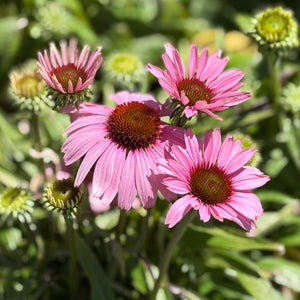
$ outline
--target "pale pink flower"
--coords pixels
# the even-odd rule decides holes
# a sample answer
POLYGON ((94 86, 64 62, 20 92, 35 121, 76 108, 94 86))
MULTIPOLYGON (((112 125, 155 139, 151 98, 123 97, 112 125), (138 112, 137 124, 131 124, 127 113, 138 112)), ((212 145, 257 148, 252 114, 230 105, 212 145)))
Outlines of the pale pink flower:
POLYGON ((179 53, 171 44, 165 44, 166 53, 162 55, 166 70, 163 70, 151 64, 148 64, 148 69, 153 75, 157 77, 161 87, 165 90, 175 99, 179 101, 183 107, 186 117, 189 118, 195 115, 199 111, 203 112, 218 120, 222 120, 220 117, 213 113, 213 111, 221 111, 245 101, 249 99, 251 95, 249 92, 238 91, 243 84, 240 81, 244 76, 243 72, 234 69, 223 71, 229 59, 228 57, 221 58, 221 51, 216 52, 210 56, 208 54, 208 49, 204 49, 201 55, 198 57, 197 48, 194 44, 190 46, 189 66, 187 74, 179 53))
MULTIPOLYGON (((96 214, 101 214, 106 212, 110 210, 112 207, 117 206, 117 203, 116 198, 109 204, 103 201, 99 201, 99 197, 94 197, 92 189, 93 191, 92 183, 88 183, 89 199, 90 207, 92 211, 96 214)), ((132 203, 132 207, 131 208, 136 210, 140 208, 141 204, 140 200, 136 197, 132 203)))
POLYGON ((244 166, 251 158, 255 154, 256 150, 249 148, 242 150, 242 145, 240 140, 234 141, 231 136, 227 136, 222 145, 220 130, 218 129, 206 133, 203 141, 197 138, 191 131, 187 131, 185 137, 185 148, 176 145, 172 146, 167 163, 164 159, 159 164, 159 169, 168 176, 162 180, 169 190, 183 196, 173 203, 166 217, 165 223, 172 227, 176 224, 192 209, 197 210, 202 221, 207 222, 212 216, 221 221, 228 219, 236 223, 249 232, 250 228, 255 228, 254 220, 255 220, 264 213, 260 202, 256 195, 251 192, 252 189, 262 186, 270 179, 255 167, 244 166))
POLYGON ((117 104, 116 108, 94 104, 80 104, 78 111, 67 109, 71 115, 75 113, 77 119, 64 131, 69 134, 62 148, 66 165, 70 165, 84 156, 75 179, 75 186, 79 186, 93 167, 93 181, 92 196, 99 199, 109 205, 116 196, 119 208, 130 210, 137 194, 145 208, 151 208, 155 203, 158 189, 160 189, 164 196, 170 198, 172 194, 161 183, 162 177, 159 173, 155 163, 158 158, 164 157, 164 150, 167 144, 183 144, 183 133, 182 129, 163 122, 160 118, 166 114, 163 106, 150 95, 132 94, 126 91, 115 94, 112 98, 117 104))
POLYGON ((97 47, 95 51, 90 55, 90 47, 86 44, 79 54, 77 46, 77 39, 71 39, 68 46, 66 41, 60 41, 60 52, 52 41, 50 45, 49 55, 47 50, 44 50, 44 56, 40 51, 38 54, 38 60, 39 72, 41 76, 51 88, 58 91, 63 94, 71 94, 80 92, 88 88, 88 87, 94 80, 95 74, 102 64, 101 47, 97 47))

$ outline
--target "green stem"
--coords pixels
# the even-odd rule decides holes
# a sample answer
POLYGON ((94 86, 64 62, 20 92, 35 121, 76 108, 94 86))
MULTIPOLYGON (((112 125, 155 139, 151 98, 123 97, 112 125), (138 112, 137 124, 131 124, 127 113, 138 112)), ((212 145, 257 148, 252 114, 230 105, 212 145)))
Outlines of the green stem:
POLYGON ((143 245, 145 241, 148 229, 149 218, 152 213, 152 209, 148 209, 147 212, 146 216, 144 217, 142 221, 141 228, 139 231, 139 235, 138 238, 135 243, 133 247, 133 252, 135 253, 139 252, 140 248, 142 248, 143 245))
POLYGON ((76 299, 77 297, 78 278, 77 259, 76 247, 75 242, 74 235, 73 220, 65 216, 65 220, 69 245, 70 257, 69 273, 70 272, 69 278, 70 298, 72 299, 76 299))
POLYGON ((149 297, 149 300, 155 300, 162 281, 167 273, 170 262, 175 248, 181 238, 184 234, 187 229, 189 224, 192 220, 194 217, 194 212, 191 212, 182 219, 175 228, 175 229, 162 258, 160 263, 159 270, 159 275, 156 281, 153 289, 149 297))
POLYGON ((120 213, 119 220, 118 224, 116 228, 116 240, 120 242, 120 238, 123 233, 125 229, 126 221, 126 211, 124 210, 120 210, 120 213))
POLYGON ((270 82, 270 93, 271 99, 274 105, 275 110, 277 114, 280 112, 280 104, 281 90, 280 69, 280 58, 276 58, 274 54, 269 54, 268 59, 269 70, 270 82))
MULTIPOLYGON (((40 124, 38 115, 34 113, 32 113, 31 124, 31 131, 33 135, 35 143, 35 147, 38 152, 42 152, 43 148, 41 140, 40 128, 40 124)), ((43 160, 41 157, 40 162, 40 169, 43 174, 45 174, 45 165, 43 160)))

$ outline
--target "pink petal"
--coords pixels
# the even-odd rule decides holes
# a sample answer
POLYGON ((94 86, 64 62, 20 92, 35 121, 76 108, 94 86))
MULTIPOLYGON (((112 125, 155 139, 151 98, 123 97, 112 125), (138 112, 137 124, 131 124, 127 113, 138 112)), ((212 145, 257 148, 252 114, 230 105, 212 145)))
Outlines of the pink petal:
POLYGON ((147 70, 152 73, 155 77, 159 78, 163 78, 164 76, 164 71, 161 69, 149 63, 147 66, 147 70))
POLYGON ((231 173, 237 170, 246 164, 253 156, 257 151, 256 150, 251 148, 247 148, 247 149, 242 150, 238 153, 231 159, 226 167, 226 171, 227 173, 231 173))
POLYGON ((210 56, 207 60, 207 62, 205 68, 201 74, 202 75, 198 78, 202 81, 205 81, 212 73, 212 69, 217 65, 219 64, 219 58, 221 55, 221 50, 218 50, 210 56))
POLYGON ((120 180, 124 165, 125 165, 126 155, 126 150, 118 148, 116 151, 117 151, 116 155, 116 159, 114 161, 113 167, 114 173, 112 177, 108 188, 106 189, 101 197, 102 201, 106 203, 111 203, 114 199, 119 189, 120 180))
POLYGON ((74 63, 75 62, 75 58, 77 54, 77 39, 72 38, 69 42, 68 53, 69 61, 70 63, 74 63))
POLYGON ((67 134, 76 131, 81 128, 91 125, 98 124, 98 125, 103 124, 106 120, 106 118, 102 116, 96 115, 91 115, 93 116, 89 116, 81 118, 72 123, 65 131, 64 134, 67 134))
POLYGON ((73 85, 70 79, 69 78, 68 85, 68 93, 73 93, 74 89, 73 91, 73 85))
POLYGON ((140 198, 144 208, 150 208, 154 206, 156 200, 157 194, 157 186, 153 185, 154 181, 150 178, 154 176, 153 172, 151 175, 151 161, 149 161, 149 158, 143 149, 141 150, 136 150, 135 153, 136 162, 135 177, 136 186, 137 192, 140 198))
POLYGON ((110 143, 110 139, 105 139, 104 141, 100 141, 86 153, 85 157, 81 163, 80 167, 78 170, 75 181, 75 186, 79 186, 85 178, 97 160, 101 157, 102 153, 106 150, 110 143))
POLYGON ((200 78, 202 73, 203 72, 205 67, 207 63, 208 57, 208 50, 209 49, 205 48, 202 53, 198 61, 197 78, 200 78))
POLYGON ((197 108, 194 106, 187 106, 184 108, 184 112, 186 116, 188 119, 192 117, 197 114, 197 108))
MULTIPOLYGON (((84 155, 85 155, 88 150, 97 144, 99 140, 98 139, 99 134, 98 133, 85 131, 81 134, 78 134, 74 140, 69 145, 68 151, 65 151, 64 160, 66 165, 69 165, 76 161, 84 155)), ((67 139, 65 143, 69 140, 67 139)))
POLYGON ((175 201, 173 205, 170 208, 168 212, 165 220, 165 224, 170 228, 171 228, 177 224, 191 209, 191 207, 190 203, 192 200, 190 195, 187 195, 175 201))
POLYGON ((203 153, 204 161, 210 165, 210 166, 214 165, 217 160, 217 159, 221 144, 221 136, 220 129, 216 129, 213 131, 209 131, 205 133, 204 142, 204 149, 203 153))
POLYGON ((196 166, 200 165, 202 162, 202 154, 199 147, 198 139, 189 128, 186 132, 184 139, 185 139, 185 143, 187 151, 192 160, 196 166))
POLYGON ((127 210, 129 210, 131 207, 135 197, 136 197, 137 193, 135 186, 134 170, 136 169, 136 162, 135 153, 129 150, 122 173, 119 187, 118 198, 118 204, 119 208, 127 210))
POLYGON ((85 45, 81 51, 77 64, 76 64, 78 68, 84 68, 89 55, 90 47, 87 45, 85 45))
POLYGON ((199 212, 200 219, 204 222, 208 222, 210 220, 211 214, 209 208, 209 206, 201 202, 198 203, 200 203, 199 212))
POLYGON ((197 47, 195 45, 191 45, 190 48, 189 65, 189 78, 191 79, 194 75, 196 71, 198 60, 197 51, 197 47))
POLYGON ((176 67, 173 62, 168 55, 164 54, 162 56, 164 63, 166 67, 166 72, 170 75, 171 79, 175 82, 177 82, 184 78, 185 77, 180 77, 180 75, 179 75, 176 67))
POLYGON ((163 181, 163 182, 168 188, 168 189, 174 193, 179 194, 186 194, 190 192, 190 188, 187 182, 186 182, 174 177, 166 177, 163 181))
POLYGON ((62 61, 63 65, 67 65, 68 63, 67 45, 66 41, 61 41, 60 44, 62 57, 62 61))
POLYGON ((61 56, 58 50, 57 49, 55 44, 51 42, 50 45, 50 55, 53 67, 54 65, 53 61, 54 62, 57 62, 59 66, 62 66, 62 61, 61 56))

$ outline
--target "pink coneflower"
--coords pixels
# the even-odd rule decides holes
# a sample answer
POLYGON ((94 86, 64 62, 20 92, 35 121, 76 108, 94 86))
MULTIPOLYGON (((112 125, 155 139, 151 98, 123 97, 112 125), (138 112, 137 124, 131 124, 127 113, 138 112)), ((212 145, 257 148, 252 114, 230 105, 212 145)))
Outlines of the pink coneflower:
POLYGON ((250 228, 255 228, 254 220, 255 220, 264 213, 259 199, 250 190, 264 185, 270 179, 256 168, 245 165, 251 158, 255 154, 256 150, 249 148, 242 150, 242 146, 240 140, 234 141, 231 136, 227 136, 222 145, 220 130, 216 129, 205 134, 204 141, 199 139, 188 130, 185 136, 185 149, 179 146, 172 146, 169 158, 165 161, 160 162, 159 168, 168 175, 163 181, 169 190, 180 195, 185 195, 173 203, 166 217, 165 223, 172 227, 180 221, 191 209, 198 210, 201 221, 207 222, 212 216, 221 221, 228 219, 233 221, 249 232, 250 228))
POLYGON ((228 61, 228 57, 220 58, 221 51, 216 52, 210 56, 205 48, 199 58, 198 55, 196 45, 191 45, 190 49, 189 66, 188 75, 185 74, 185 69, 179 54, 178 50, 174 48, 171 44, 165 44, 166 53, 162 56, 166 69, 165 71, 151 64, 148 64, 148 69, 153 75, 157 77, 162 88, 166 90, 181 106, 181 111, 184 110, 185 116, 189 118, 193 116, 199 111, 203 112, 218 120, 223 120, 212 111, 221 111, 245 101, 251 97, 250 93, 239 91, 239 89, 243 84, 239 82, 244 76, 243 72, 236 70, 223 71, 228 61))
POLYGON ((40 51, 38 54, 39 64, 38 62, 39 72, 42 77, 53 90, 52 92, 56 91, 60 94, 63 106, 70 103, 75 104, 79 101, 83 101, 85 95, 80 95, 86 92, 89 86, 94 80, 95 74, 102 64, 101 47, 97 47, 95 51, 90 55, 90 47, 86 44, 79 54, 77 46, 77 39, 71 39, 68 46, 66 41, 60 41, 60 51, 56 48, 55 44, 51 42, 50 45, 49 56, 47 50, 44 50, 44 56, 40 51), (66 100, 71 99, 71 102, 66 100))
MULTIPOLYGON (((93 167, 93 195, 109 205, 118 193, 118 206, 123 209, 129 210, 134 200, 138 194, 144 208, 148 208, 154 206, 157 195, 157 191, 160 187, 165 196, 170 196, 170 192, 165 189, 161 182, 161 176, 158 172, 155 162, 158 158, 162 158, 166 144, 183 143, 183 131, 179 128, 166 124, 159 118, 166 114, 164 108, 150 95, 132 94, 125 91, 115 94, 112 98, 118 105, 114 108, 93 104, 80 104, 79 113, 85 115, 76 120, 64 131, 69 134, 61 150, 65 153, 64 158, 66 164, 70 165, 84 156, 76 177, 75 186, 79 186, 93 167)), ((79 117, 74 108, 75 115, 79 117)))

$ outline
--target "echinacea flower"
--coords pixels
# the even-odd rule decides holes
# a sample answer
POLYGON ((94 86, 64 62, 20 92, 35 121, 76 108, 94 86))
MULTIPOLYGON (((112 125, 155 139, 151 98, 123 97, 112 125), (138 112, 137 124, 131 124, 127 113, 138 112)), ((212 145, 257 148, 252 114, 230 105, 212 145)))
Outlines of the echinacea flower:
POLYGON ((136 56, 130 53, 124 52, 118 52, 112 54, 108 57, 104 66, 107 79, 115 84, 120 87, 127 88, 133 90, 136 85, 142 84, 146 77, 145 69, 140 59, 136 56))
POLYGON ((117 195, 118 206, 122 209, 129 210, 138 194, 144 208, 150 208, 156 203, 157 191, 161 187, 161 191, 167 198, 172 194, 161 186, 161 179, 155 163, 157 158, 162 158, 166 143, 183 143, 183 129, 166 124, 159 118, 167 113, 167 110, 150 95, 135 94, 123 91, 111 96, 117 105, 115 108, 102 105, 92 104, 80 104, 78 112, 74 109, 70 113, 74 112, 78 118, 64 131, 69 134, 62 148, 66 165, 70 165, 84 156, 75 180, 75 186, 79 186, 92 169, 93 175, 93 181, 92 196, 97 198, 109 205, 117 195))
POLYGON ((52 104, 50 99, 46 95, 47 93, 45 88, 46 84, 37 71, 37 65, 35 60, 28 60, 23 64, 19 67, 12 70, 9 75, 10 83, 10 87, 15 99, 20 106, 25 109, 32 111, 37 111, 41 110, 44 105, 51 106, 52 104))
POLYGON ((222 145, 220 130, 216 130, 207 132, 203 140, 198 139, 191 131, 187 131, 185 137, 185 148, 176 145, 172 146, 167 163, 164 161, 160 162, 160 169, 168 175, 162 180, 169 190, 183 196, 173 203, 166 217, 165 223, 172 227, 178 223, 191 209, 198 210, 201 221, 207 222, 212 216, 220 221, 228 219, 236 223, 248 231, 255 227, 254 221, 264 213, 260 202, 256 195, 251 192, 252 189, 262 186, 270 179, 255 167, 244 166, 247 161, 249 161, 256 151, 250 148, 242 150, 242 146, 240 140, 234 141, 231 136, 227 136, 222 145))
POLYGON ((50 47, 49 56, 46 49, 43 56, 41 52, 38 53, 39 63, 38 62, 39 72, 42 77, 50 87, 50 93, 55 101, 57 106, 64 106, 70 104, 77 105, 80 100, 80 102, 88 100, 89 95, 89 91, 88 87, 93 83, 96 73, 102 64, 101 47, 97 47, 95 51, 89 56, 90 51, 90 47, 86 44, 79 54, 76 39, 71 39, 68 46, 66 41, 60 41, 60 50, 59 52, 54 43, 50 42, 50 47))
POLYGON ((220 117, 213 113, 213 111, 221 111, 245 101, 249 99, 251 95, 247 92, 239 91, 243 84, 240 81, 244 76, 243 72, 235 69, 223 71, 228 61, 228 57, 221 58, 221 51, 218 51, 209 56, 207 48, 203 50, 202 54, 198 57, 197 48, 194 44, 190 48, 189 67, 186 75, 184 66, 179 54, 178 50, 174 48, 171 44, 165 44, 166 53, 162 56, 166 69, 165 71, 151 64, 148 64, 148 69, 153 75, 157 77, 162 88, 168 92, 173 97, 177 112, 181 118, 184 111, 186 118, 190 118, 198 112, 203 112, 218 120, 222 120, 220 117))
POLYGON ((74 178, 70 177, 66 179, 56 180, 53 182, 48 184, 44 191, 43 200, 46 206, 52 210, 56 210, 68 216, 72 216, 75 212, 82 198, 83 191, 82 187, 74 187, 74 178))
POLYGON ((257 41, 260 46, 265 47, 269 49, 276 50, 282 50, 288 48, 295 47, 299 45, 298 34, 298 25, 293 15, 292 11, 279 6, 280 7, 268 8, 258 13, 253 20, 253 29, 249 34, 257 41))
POLYGON ((72 16, 70 12, 62 5, 56 2, 48 1, 39 7, 35 16, 39 26, 41 27, 41 33, 43 37, 48 38, 52 36, 60 36, 58 37, 66 36, 70 33, 71 29, 72 20, 72 16))
POLYGON ((5 190, 0 195, 0 211, 1 219, 10 222, 14 220, 17 220, 21 222, 26 222, 31 223, 31 214, 33 211, 34 202, 33 201, 33 196, 29 190, 16 187, 12 187, 5 190))

